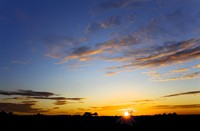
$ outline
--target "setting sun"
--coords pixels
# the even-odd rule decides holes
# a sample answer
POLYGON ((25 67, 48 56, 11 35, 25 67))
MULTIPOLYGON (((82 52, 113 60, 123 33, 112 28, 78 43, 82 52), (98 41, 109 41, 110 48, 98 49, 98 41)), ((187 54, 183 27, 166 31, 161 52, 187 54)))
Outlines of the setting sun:
POLYGON ((124 111, 124 116, 129 116, 130 115, 128 111, 126 111, 125 113, 124 111))

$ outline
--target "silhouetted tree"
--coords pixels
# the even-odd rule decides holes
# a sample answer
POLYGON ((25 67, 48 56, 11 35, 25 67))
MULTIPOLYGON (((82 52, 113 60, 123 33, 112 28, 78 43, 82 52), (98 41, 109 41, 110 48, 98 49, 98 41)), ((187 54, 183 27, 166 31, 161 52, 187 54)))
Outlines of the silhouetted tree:
POLYGON ((98 113, 96 112, 91 115, 95 116, 98 116, 98 113))
POLYGON ((178 114, 174 112, 173 115, 174 116, 176 116, 178 114))
POLYGON ((85 112, 83 116, 87 117, 91 117, 92 115, 92 113, 90 112, 85 112))

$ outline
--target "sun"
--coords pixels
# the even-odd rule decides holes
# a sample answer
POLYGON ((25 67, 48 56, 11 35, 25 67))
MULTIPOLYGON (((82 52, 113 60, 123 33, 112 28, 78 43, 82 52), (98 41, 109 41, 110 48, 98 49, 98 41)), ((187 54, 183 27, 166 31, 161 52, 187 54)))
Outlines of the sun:
POLYGON ((124 114, 125 118, 126 117, 130 115, 128 111, 125 111, 124 114))

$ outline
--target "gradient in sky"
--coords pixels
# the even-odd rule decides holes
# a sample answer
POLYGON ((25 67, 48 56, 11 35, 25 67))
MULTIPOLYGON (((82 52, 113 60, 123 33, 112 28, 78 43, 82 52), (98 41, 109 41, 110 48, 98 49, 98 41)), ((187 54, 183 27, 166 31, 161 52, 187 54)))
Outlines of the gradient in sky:
POLYGON ((136 115, 149 115, 162 113, 193 114, 200 114, 200 23, 200 0, 0 0, 0 110, 9 111, 20 114, 31 114, 35 113, 54 114, 82 114, 85 112, 98 112, 99 115, 122 115, 124 111, 129 111, 136 115))

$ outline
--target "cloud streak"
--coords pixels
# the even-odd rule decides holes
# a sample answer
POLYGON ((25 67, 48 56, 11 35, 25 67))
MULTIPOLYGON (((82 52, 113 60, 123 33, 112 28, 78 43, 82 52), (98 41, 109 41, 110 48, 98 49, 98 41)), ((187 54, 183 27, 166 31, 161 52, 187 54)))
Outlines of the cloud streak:
POLYGON ((133 104, 123 104, 119 105, 112 105, 108 106, 96 107, 89 107, 92 109, 99 111, 113 110, 121 110, 126 109, 130 109, 130 107, 133 107, 133 104))
POLYGON ((143 100, 136 100, 132 102, 140 102, 138 103, 143 102, 151 102, 156 100, 150 99, 145 99, 143 100))
POLYGON ((172 94, 164 96, 162 97, 172 97, 177 96, 188 95, 192 95, 199 94, 200 92, 200 91, 188 91, 190 92, 185 92, 174 94, 172 94))
POLYGON ((39 96, 48 97, 56 94, 49 92, 43 92, 28 90, 20 90, 22 89, 15 91, 6 91, 0 90, 0 94, 3 95, 14 95, 29 96, 39 96))
POLYGON ((200 104, 189 104, 187 105, 159 105, 153 106, 153 108, 160 109, 181 109, 194 108, 200 108, 200 104))
POLYGON ((59 105, 63 105, 68 103, 72 103, 76 102, 83 103, 82 100, 86 99, 84 98, 75 97, 70 98, 66 97, 57 97, 54 95, 58 95, 51 92, 41 92, 29 90, 24 90, 10 91, 6 91, 0 90, 0 95, 12 96, 13 95, 23 96, 24 97, 19 97, 7 98, 3 99, 6 100, 13 100, 11 99, 18 100, 30 100, 28 101, 36 99, 41 100, 53 100, 57 102, 54 102, 54 104, 59 105))
POLYGON ((15 64, 19 64, 24 65, 28 63, 27 61, 14 60, 12 60, 11 63, 15 64))

